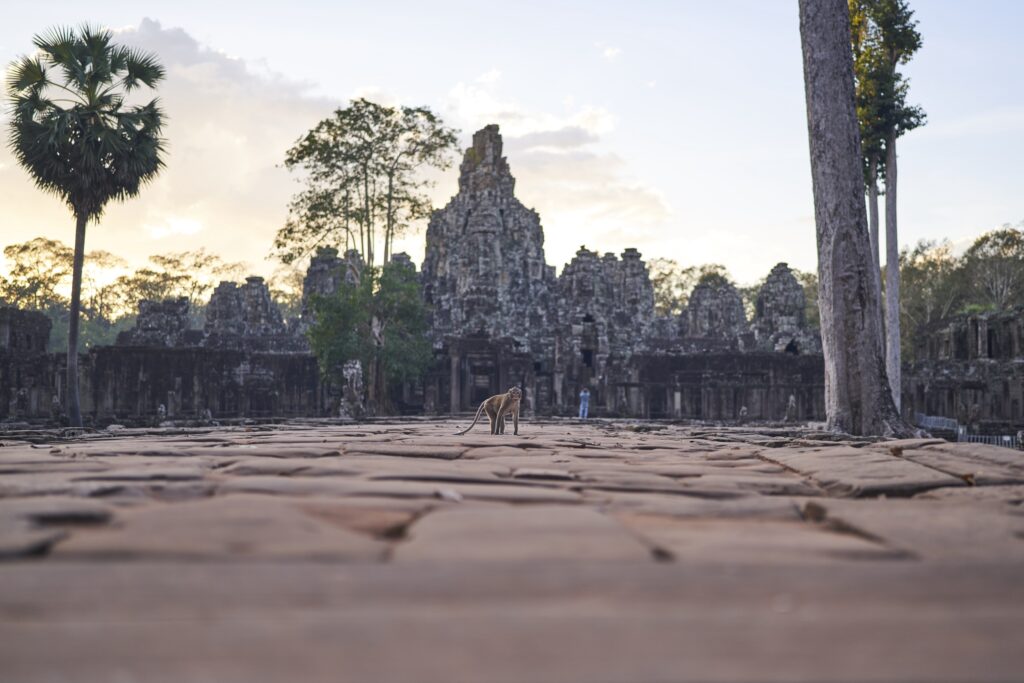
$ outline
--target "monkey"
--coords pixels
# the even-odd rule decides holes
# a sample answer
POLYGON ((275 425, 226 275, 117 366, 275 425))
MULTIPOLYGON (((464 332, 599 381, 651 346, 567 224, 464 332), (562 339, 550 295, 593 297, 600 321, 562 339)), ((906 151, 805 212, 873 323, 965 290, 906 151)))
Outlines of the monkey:
POLYGON ((456 435, 462 435, 468 432, 474 427, 482 413, 486 413, 490 424, 490 434, 504 434, 505 416, 511 414, 514 422, 514 435, 518 435, 518 423, 522 391, 517 387, 512 387, 506 393, 492 396, 482 402, 479 407, 472 423, 466 430, 456 433, 456 435))

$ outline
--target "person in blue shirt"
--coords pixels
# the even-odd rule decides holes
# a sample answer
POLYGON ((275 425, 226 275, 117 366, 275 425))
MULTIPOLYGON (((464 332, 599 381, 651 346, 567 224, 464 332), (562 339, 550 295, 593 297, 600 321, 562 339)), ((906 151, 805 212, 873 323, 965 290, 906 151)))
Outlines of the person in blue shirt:
POLYGON ((579 395, 580 399, 579 414, 579 419, 585 419, 588 417, 588 413, 590 393, 588 389, 584 386, 579 395))

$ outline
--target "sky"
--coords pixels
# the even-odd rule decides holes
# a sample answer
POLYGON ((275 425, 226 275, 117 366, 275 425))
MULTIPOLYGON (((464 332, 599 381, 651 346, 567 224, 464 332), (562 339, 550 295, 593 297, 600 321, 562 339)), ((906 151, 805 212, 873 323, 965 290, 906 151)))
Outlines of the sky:
MULTIPOLYGON (((108 249, 138 267, 151 255, 204 247, 231 261, 245 261, 253 273, 270 275, 278 265, 268 259, 272 238, 286 218, 288 199, 301 187, 281 165, 285 151, 300 135, 355 96, 389 103, 429 106, 459 130, 463 148, 483 125, 499 123, 520 200, 539 211, 545 232, 547 261, 560 269, 582 245, 602 252, 637 247, 645 257, 673 258, 682 264, 722 263, 739 283, 754 283, 782 260, 801 270, 814 270, 816 253, 796 0, 509 2, 292 1, 287 3, 52 1, 9 5, 0 24, 0 66, 32 51, 31 36, 56 25, 98 24, 118 31, 117 40, 155 52, 169 72, 158 93, 169 117, 167 169, 137 199, 110 206, 87 236, 87 249, 108 249)), ((924 46, 904 71, 910 79, 910 99, 927 111, 928 124, 899 139, 899 244, 947 238, 962 247, 984 231, 1024 220, 1024 52, 1020 43, 1024 4, 1015 0, 912 0, 924 46)), ((0 246, 43 235, 73 244, 73 220, 59 200, 39 193, 5 147, 0 150, 0 246)), ((430 196, 439 208, 457 191, 457 166, 439 175, 430 196)), ((397 245, 421 262, 425 225, 397 245)))

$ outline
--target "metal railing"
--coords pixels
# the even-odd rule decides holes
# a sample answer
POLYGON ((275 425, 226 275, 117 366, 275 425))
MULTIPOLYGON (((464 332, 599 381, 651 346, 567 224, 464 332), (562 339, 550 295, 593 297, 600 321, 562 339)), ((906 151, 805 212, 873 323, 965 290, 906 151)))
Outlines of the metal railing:
POLYGON ((967 427, 959 424, 957 420, 951 418, 936 416, 929 416, 917 412, 914 419, 916 425, 927 430, 942 430, 956 433, 958 442, 967 443, 977 443, 1010 448, 1024 451, 1024 443, 1021 438, 1021 433, 1014 435, 980 435, 967 433, 967 427))
POLYGON ((920 427, 927 429, 934 429, 945 430, 953 432, 959 432, 959 424, 957 420, 950 418, 935 416, 930 416, 919 413, 915 414, 915 423, 920 427))
POLYGON ((968 434, 958 431, 957 438, 958 442, 973 443, 978 443, 1004 447, 1020 450, 1022 449, 1021 441, 1018 435, 976 435, 968 434))

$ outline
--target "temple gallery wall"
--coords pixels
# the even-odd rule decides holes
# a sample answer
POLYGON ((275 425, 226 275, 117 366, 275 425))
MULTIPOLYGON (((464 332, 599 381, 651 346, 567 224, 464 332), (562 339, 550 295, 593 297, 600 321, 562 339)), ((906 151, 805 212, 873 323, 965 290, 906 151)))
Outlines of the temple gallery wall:
MULTIPOLYGON (((775 265, 757 296, 753 319, 748 321, 738 289, 722 279, 703 282, 692 291, 687 308, 678 316, 656 316, 650 275, 641 254, 634 249, 602 254, 582 247, 559 274, 546 261, 540 215, 515 198, 515 180, 504 157, 497 125, 478 130, 461 163, 458 193, 431 217, 426 233, 426 253, 419 275, 428 308, 435 363, 422 381, 405 386, 394 401, 401 413, 443 414, 472 410, 482 399, 518 384, 525 390, 526 414, 573 415, 579 390, 590 388, 590 415, 713 420, 824 420, 823 367, 819 335, 806 323, 804 290, 786 264, 775 265)), ((362 266, 357 253, 321 248, 311 261, 304 281, 302 317, 285 321, 260 277, 250 277, 242 284, 222 282, 211 296, 203 329, 191 329, 187 299, 141 302, 135 328, 121 334, 114 346, 93 348, 80 359, 83 412, 95 423, 334 415, 359 412, 358 373, 347 372, 345 382, 324 383, 304 336, 311 320, 310 296, 329 294, 362 266)), ((1019 368, 1024 349, 1021 315, 957 318, 937 326, 904 376, 904 410, 984 422, 1020 424, 1024 418, 1024 378, 1019 368)), ((58 420, 64 403, 64 354, 46 353, 50 323, 43 314, 0 307, 0 421, 58 420)), ((412 260, 400 253, 394 259, 414 270, 412 260)))

